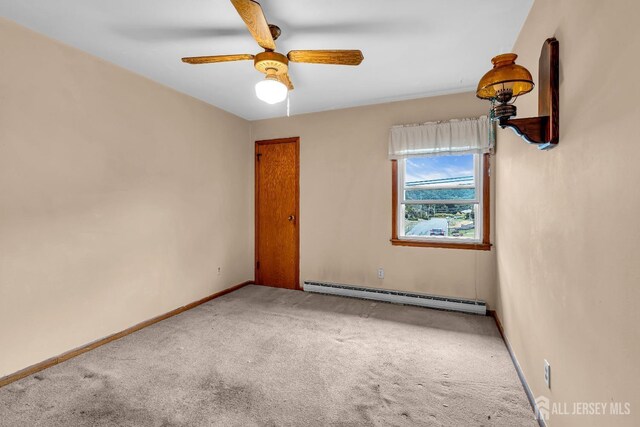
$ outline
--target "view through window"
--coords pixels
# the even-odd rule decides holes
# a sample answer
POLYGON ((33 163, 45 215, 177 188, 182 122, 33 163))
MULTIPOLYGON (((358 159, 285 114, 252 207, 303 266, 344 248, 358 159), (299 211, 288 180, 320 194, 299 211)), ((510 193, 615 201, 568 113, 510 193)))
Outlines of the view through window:
POLYGON ((447 155, 427 157, 412 157, 399 161, 398 169, 399 197, 398 234, 400 238, 423 240, 444 240, 477 242, 481 240, 481 192, 482 167, 481 156, 476 154, 466 154, 464 155, 447 155))

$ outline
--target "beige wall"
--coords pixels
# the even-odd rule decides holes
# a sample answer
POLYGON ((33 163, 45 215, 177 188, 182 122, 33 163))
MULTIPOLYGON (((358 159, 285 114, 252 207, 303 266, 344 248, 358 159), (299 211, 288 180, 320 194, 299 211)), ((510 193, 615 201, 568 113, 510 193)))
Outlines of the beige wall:
POLYGON ((253 140, 300 136, 301 236, 301 280, 318 280, 391 289, 414 291, 450 296, 485 299, 490 303, 494 302, 495 266, 494 252, 392 246, 389 240, 391 236, 391 166, 387 157, 389 129, 392 125, 477 116, 488 113, 488 106, 468 93, 295 116, 252 122, 253 140), (385 269, 385 277, 382 281, 376 277, 379 266, 385 269))
MULTIPOLYGON (((640 426, 640 243, 639 211, 640 207, 640 148, 637 129, 640 116, 638 76, 640 41, 637 19, 640 14, 640 3, 636 1, 564 0, 537 0, 515 46, 520 61, 537 77, 537 63, 543 41, 554 34, 560 42, 561 85, 560 146, 549 152, 540 152, 522 142, 508 130, 500 131, 496 161, 498 309, 508 336, 535 396, 546 395, 554 402, 566 402, 569 408, 575 402, 631 402, 633 415, 624 417, 552 416, 549 426, 640 426), (543 361, 545 357, 552 365, 552 389, 548 391, 543 379, 543 361)), ((537 92, 518 99, 519 118, 537 114, 537 92)))
MULTIPOLYGON (((301 278, 483 299, 496 306, 513 349, 536 396, 545 394, 555 403, 631 401, 633 416, 611 418, 552 416, 550 426, 640 425, 640 333, 636 330, 640 322, 640 264, 638 258, 640 194, 633 185, 640 181, 640 146, 633 128, 640 116, 636 66, 640 42, 635 20, 640 11, 637 1, 537 0, 514 49, 535 76, 542 40, 554 34, 561 42, 561 140, 559 148, 545 153, 523 143, 509 131, 500 131, 494 177, 496 206, 496 249, 487 252, 390 246, 390 167, 386 156, 388 129, 391 125, 481 115, 489 107, 468 93, 253 122, 248 122, 0 19, 0 55, 5 58, 0 69, 0 343, 0 377, 252 277, 253 225, 252 140, 301 136, 301 278), (552 391, 545 387, 541 370, 545 357, 552 365, 552 391), (377 267, 385 268, 385 280, 376 279, 377 267)), ((518 99, 519 117, 535 115, 537 98, 535 93, 518 99)))
POLYGON ((0 164, 0 377, 203 297, 253 277, 253 234, 250 124, 244 120, 32 32, 0 18, 0 164))

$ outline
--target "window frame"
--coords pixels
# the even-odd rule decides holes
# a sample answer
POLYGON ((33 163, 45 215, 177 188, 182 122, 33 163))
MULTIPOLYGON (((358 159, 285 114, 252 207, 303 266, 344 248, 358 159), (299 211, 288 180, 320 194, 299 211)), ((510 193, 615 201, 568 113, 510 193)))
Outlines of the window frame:
POLYGON ((451 241, 454 239, 445 239, 441 240, 431 239, 422 239, 407 237, 403 236, 399 237, 400 218, 399 215, 400 202, 399 198, 400 190, 400 172, 397 160, 392 160, 392 234, 390 241, 392 245, 399 246, 427 247, 457 249, 486 250, 491 250, 490 234, 490 153, 479 154, 481 157, 477 164, 482 166, 482 172, 476 172, 476 180, 480 175, 480 180, 481 194, 477 201, 481 215, 480 221, 478 221, 481 225, 481 236, 479 240, 467 241, 451 241))

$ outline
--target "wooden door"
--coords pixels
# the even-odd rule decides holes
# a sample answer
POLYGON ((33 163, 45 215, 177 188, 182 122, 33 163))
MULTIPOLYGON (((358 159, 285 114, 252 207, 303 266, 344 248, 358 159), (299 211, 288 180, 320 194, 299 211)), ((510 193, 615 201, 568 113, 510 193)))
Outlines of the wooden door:
POLYGON ((292 289, 300 289, 299 284, 299 138, 288 138, 255 142, 255 233, 256 237, 255 248, 255 284, 292 289))

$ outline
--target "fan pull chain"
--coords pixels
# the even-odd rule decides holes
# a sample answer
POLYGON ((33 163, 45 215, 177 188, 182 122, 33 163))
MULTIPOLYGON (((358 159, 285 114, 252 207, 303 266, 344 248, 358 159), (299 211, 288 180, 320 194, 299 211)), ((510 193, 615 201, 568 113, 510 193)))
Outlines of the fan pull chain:
POLYGON ((287 117, 290 117, 290 90, 287 95, 287 117))

